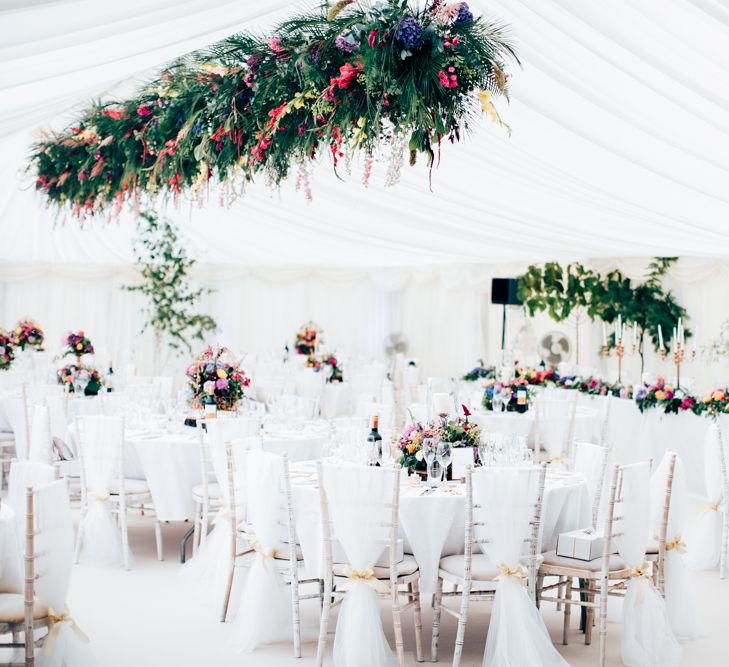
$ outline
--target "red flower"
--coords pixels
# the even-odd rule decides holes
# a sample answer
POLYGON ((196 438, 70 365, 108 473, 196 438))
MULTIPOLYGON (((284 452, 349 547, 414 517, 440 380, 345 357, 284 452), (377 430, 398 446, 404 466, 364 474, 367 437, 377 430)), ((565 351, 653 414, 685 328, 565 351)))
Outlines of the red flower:
POLYGON ((123 109, 122 110, 112 109, 107 109, 102 111, 102 115, 108 116, 114 120, 118 121, 126 118, 127 117, 123 109))
POLYGON ((147 116, 151 114, 151 112, 149 108, 145 105, 141 105, 137 110, 138 115, 143 116, 147 116))
POLYGON ((339 77, 332 78, 330 82, 331 87, 337 86, 341 89, 347 89, 357 78, 362 69, 361 63, 355 62, 354 64, 346 63, 340 67, 340 73, 339 77))
POLYGON ((377 43, 376 39, 378 35, 379 31, 376 29, 372 29, 368 37, 368 43, 370 47, 371 48, 375 48, 375 47, 377 43))

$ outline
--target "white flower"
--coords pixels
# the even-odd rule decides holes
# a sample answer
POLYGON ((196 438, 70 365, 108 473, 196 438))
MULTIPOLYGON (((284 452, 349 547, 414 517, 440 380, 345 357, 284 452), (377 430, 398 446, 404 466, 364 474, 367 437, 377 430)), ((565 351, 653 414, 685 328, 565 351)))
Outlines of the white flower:
POLYGON ((415 454, 415 457, 418 462, 422 461, 424 457, 423 456, 422 450, 418 450, 415 454))

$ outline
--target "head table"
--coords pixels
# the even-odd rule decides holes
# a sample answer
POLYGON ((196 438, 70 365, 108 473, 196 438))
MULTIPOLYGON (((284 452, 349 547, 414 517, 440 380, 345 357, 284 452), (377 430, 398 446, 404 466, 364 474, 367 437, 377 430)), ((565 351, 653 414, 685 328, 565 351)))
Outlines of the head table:
MULTIPOLYGON (((443 486, 433 493, 427 493, 425 484, 413 485, 407 480, 402 479, 399 514, 400 532, 406 553, 412 553, 419 566, 421 577, 421 589, 424 594, 435 593, 439 561, 442 557, 463 553, 465 534, 465 485, 454 483, 443 486)), ((586 483, 582 477, 575 474, 550 472, 547 477, 542 516, 542 551, 555 549, 558 533, 589 527, 591 523, 591 501, 586 483)), ((314 462, 307 462, 291 466, 293 497, 296 519, 296 526, 307 572, 312 575, 320 573, 323 567, 320 504, 314 462)))

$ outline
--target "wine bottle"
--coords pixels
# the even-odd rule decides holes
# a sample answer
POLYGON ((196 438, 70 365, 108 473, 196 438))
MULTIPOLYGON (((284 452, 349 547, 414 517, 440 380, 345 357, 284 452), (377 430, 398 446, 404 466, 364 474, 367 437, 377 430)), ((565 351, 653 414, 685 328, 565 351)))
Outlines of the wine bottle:
POLYGON ((206 420, 213 419, 217 419, 217 404, 214 396, 208 395, 204 401, 204 417, 206 420))
POLYGON ((516 391, 517 404, 516 402, 516 411, 520 413, 526 412, 528 408, 527 397, 527 391, 525 388, 521 388, 516 391))
POLYGON ((105 382, 106 392, 109 393, 114 391, 113 382, 113 377, 114 373, 112 363, 113 362, 109 361, 108 370, 105 377, 105 382))
POLYGON ((379 423, 379 419, 378 415, 373 415, 371 423, 371 430, 367 437, 367 441, 369 450, 369 456, 370 464, 379 466, 382 460, 383 451, 382 448, 382 438, 378 431, 379 423))

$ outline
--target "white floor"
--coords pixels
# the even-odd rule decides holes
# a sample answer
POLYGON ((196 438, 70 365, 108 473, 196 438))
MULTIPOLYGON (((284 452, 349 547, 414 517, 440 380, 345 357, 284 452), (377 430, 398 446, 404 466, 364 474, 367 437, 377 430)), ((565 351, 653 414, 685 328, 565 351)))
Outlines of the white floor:
MULTIPOLYGON (((102 667, 204 666, 227 667, 307 666, 314 664, 315 642, 304 643, 302 660, 293 659, 290 644, 270 645, 250 654, 242 654, 228 644, 229 628, 218 621, 218 610, 200 604, 199 591, 194 583, 180 576, 178 544, 187 524, 171 524, 164 527, 166 561, 158 562, 155 556, 153 522, 143 519, 134 519, 130 528, 130 538, 136 561, 132 571, 76 566, 70 592, 69 607, 74 618, 91 639, 97 666, 102 667)), ((708 637, 685 645, 684 665, 710 667, 728 664, 725 636, 729 614, 729 580, 720 581, 716 572, 691 574, 696 597, 703 602, 702 614, 708 637)), ((490 606, 482 602, 473 606, 467 629, 463 667, 481 666, 490 606)), ((559 651, 572 666, 584 666, 597 664, 597 644, 586 646, 577 628, 577 614, 573 614, 573 628, 569 646, 556 645, 559 651)), ((450 664, 455 630, 455 620, 444 614, 440 664, 450 664)), ((619 624, 610 624, 609 633, 608 665, 622 665, 619 655, 619 624)), ((561 640, 561 616, 551 607, 542 611, 552 638, 557 641, 561 640)), ((317 601, 305 601, 302 610, 304 620, 315 625, 318 609, 317 601)), ((412 617, 407 614, 404 619, 406 651, 414 652, 412 617)), ((425 642, 429 657, 431 610, 424 612, 425 642)), ((390 642, 392 636, 383 607, 383 617, 390 642)))

